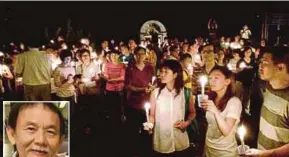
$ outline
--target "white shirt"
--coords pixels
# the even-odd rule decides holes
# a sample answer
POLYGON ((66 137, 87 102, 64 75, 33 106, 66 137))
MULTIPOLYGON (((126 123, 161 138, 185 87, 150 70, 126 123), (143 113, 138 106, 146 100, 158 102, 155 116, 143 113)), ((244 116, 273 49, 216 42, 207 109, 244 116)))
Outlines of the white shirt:
POLYGON ((238 155, 237 148, 237 144, 235 136, 235 134, 237 130, 238 122, 239 124, 242 109, 242 105, 240 100, 236 97, 232 97, 228 102, 225 108, 221 113, 221 117, 225 120, 227 118, 231 118, 236 119, 236 121, 229 135, 227 136, 223 136, 220 129, 219 128, 213 113, 211 112, 206 112, 206 117, 208 124, 208 128, 206 136, 206 148, 205 152, 207 157, 237 157, 238 155))
POLYGON ((100 70, 100 66, 95 62, 89 62, 91 63, 87 66, 85 66, 82 64, 78 65, 76 68, 76 74, 82 74, 82 78, 84 78, 88 80, 84 82, 84 83, 86 87, 92 87, 96 86, 95 81, 91 81, 91 78, 98 75, 101 71, 100 70))
POLYGON ((180 130, 174 127, 174 123, 181 120, 184 120, 185 112, 185 101, 184 92, 183 88, 177 97, 175 97, 175 90, 171 91, 171 92, 165 87, 157 98, 159 92, 159 88, 155 89, 152 94, 154 94, 156 98, 155 119, 155 123, 153 139, 153 146, 155 151, 162 153, 170 153, 183 150, 189 147, 189 140, 187 132, 183 132, 180 130))

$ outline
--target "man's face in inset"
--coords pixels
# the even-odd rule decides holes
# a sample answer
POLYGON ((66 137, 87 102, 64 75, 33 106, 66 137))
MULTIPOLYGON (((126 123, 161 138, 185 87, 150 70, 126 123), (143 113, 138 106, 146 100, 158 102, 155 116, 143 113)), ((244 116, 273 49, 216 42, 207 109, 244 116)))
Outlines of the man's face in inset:
POLYGON ((49 109, 42 104, 34 104, 36 105, 29 106, 21 110, 20 111, 18 116, 15 130, 10 127, 7 128, 7 132, 9 139, 13 145, 16 145, 17 150, 20 157, 55 157, 61 144, 63 140, 64 136, 61 136, 60 129, 60 120, 57 114, 49 109))

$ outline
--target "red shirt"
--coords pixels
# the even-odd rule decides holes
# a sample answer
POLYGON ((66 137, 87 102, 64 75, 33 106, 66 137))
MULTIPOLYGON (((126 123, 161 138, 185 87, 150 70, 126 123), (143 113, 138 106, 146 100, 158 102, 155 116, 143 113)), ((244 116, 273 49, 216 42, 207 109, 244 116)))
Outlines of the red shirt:
POLYGON ((116 65, 111 62, 107 62, 105 65, 104 72, 105 75, 108 75, 109 79, 112 79, 121 77, 124 80, 120 81, 108 82, 106 84, 106 90, 109 91, 122 91, 124 87, 125 73, 125 65, 121 63, 116 65))
MULTIPOLYGON (((134 65, 132 65, 132 66, 128 68, 126 82, 129 85, 133 85, 133 86, 142 88, 143 87, 148 87, 148 84, 151 83, 154 72, 154 70, 152 66, 150 65, 145 65, 145 67, 141 70, 134 65)), ((149 95, 143 91, 144 92, 138 92, 130 91, 129 93, 128 100, 130 105, 132 105, 132 107, 140 109, 141 108, 143 108, 144 102, 147 101, 148 101, 148 97, 149 95)))

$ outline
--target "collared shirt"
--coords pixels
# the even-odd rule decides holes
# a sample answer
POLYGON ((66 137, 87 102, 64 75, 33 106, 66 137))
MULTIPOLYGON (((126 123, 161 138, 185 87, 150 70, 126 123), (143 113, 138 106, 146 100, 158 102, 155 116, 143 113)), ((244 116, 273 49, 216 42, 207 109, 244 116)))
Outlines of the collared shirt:
POLYGON ((189 140, 187 132, 183 132, 180 130, 174 127, 174 123, 178 121, 184 120, 185 116, 185 98, 184 89, 181 89, 180 93, 176 97, 176 90, 170 91, 166 87, 162 89, 160 94, 158 95, 160 88, 155 89, 152 93, 156 97, 155 119, 155 123, 153 139, 153 146, 155 151, 162 153, 171 153, 176 151, 180 151, 184 150, 189 147, 189 140))
POLYGON ((23 53, 18 55, 15 67, 15 70, 17 74, 22 74, 23 78, 23 84, 28 85, 34 86, 35 85, 39 85, 50 84, 50 80, 52 73, 52 69, 45 51, 38 51, 34 49, 30 49, 30 51, 26 52, 23 53))
MULTIPOLYGON (((152 82, 152 78, 154 73, 153 67, 149 65, 145 65, 143 69, 141 71, 136 65, 132 65, 127 71, 127 74, 126 81, 128 85, 132 85, 136 87, 148 87, 148 84, 152 82)), ((130 94, 129 100, 129 104, 133 106, 135 108, 139 108, 137 109, 143 108, 143 103, 147 97, 145 91, 141 92, 137 92, 131 91, 130 94)))

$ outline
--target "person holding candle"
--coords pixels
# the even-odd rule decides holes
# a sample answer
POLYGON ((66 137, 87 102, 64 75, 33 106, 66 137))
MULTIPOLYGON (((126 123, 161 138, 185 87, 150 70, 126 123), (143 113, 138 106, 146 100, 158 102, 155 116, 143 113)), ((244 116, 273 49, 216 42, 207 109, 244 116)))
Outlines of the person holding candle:
POLYGON ((261 62, 259 69, 259 73, 261 80, 268 81, 268 83, 265 91, 263 91, 263 103, 261 107, 260 124, 258 139, 258 149, 251 149, 247 151, 247 156, 260 157, 288 157, 289 155, 289 90, 289 47, 277 47, 273 49, 267 49, 262 57, 261 62))
POLYGON ((55 86, 57 87, 56 90, 56 95, 58 100, 61 101, 70 101, 71 111, 74 112, 74 100, 75 88, 73 82, 74 82, 73 77, 75 74, 75 70, 73 66, 71 66, 72 52, 69 50, 62 50, 60 54, 60 58, 62 61, 62 63, 54 70, 52 75, 54 79, 55 86))
POLYGON ((109 53, 111 62, 107 62, 104 69, 103 73, 100 76, 106 80, 106 86, 105 90, 106 95, 105 96, 106 103, 106 108, 107 110, 112 123, 112 125, 116 130, 120 128, 122 117, 123 119, 123 105, 124 101, 123 96, 124 98, 123 93, 125 78, 125 73, 126 68, 124 64, 119 62, 120 51, 112 50, 109 53))
POLYGON ((153 131, 153 150, 156 152, 155 155, 160 157, 174 155, 180 157, 185 157, 189 156, 188 152, 189 144, 189 139, 188 135, 186 131, 186 127, 190 125, 192 121, 195 117, 194 100, 190 100, 189 114, 187 119, 185 121, 185 104, 184 85, 182 73, 182 68, 179 62, 175 60, 165 60, 160 69, 160 77, 161 83, 160 87, 155 89, 151 94, 150 99, 151 108, 150 112, 149 121, 154 125, 151 131, 153 131))
POLYGON ((128 49, 128 46, 126 45, 122 45, 120 46, 120 50, 121 54, 119 58, 120 60, 120 61, 124 63, 125 62, 128 64, 133 63, 131 62, 135 59, 134 58, 133 54, 130 53, 128 49))
MULTIPOLYGON (((144 143, 141 136, 140 136, 139 132, 142 127, 142 125, 145 121, 145 112, 144 108, 145 102, 149 101, 149 97, 150 91, 154 88, 151 83, 154 72, 153 66, 144 63, 146 57, 146 53, 145 49, 141 47, 138 47, 135 49, 136 63, 127 69, 126 82, 127 91, 128 105, 125 110, 127 121, 129 128, 129 135, 132 142, 129 142, 131 146, 132 153, 139 153, 140 149, 142 148, 140 144, 144 143)), ((133 154, 136 155, 138 154, 133 154)))
POLYGON ((91 101, 94 100, 96 101, 96 96, 99 95, 100 91, 99 78, 100 69, 98 65, 91 61, 90 53, 89 50, 85 49, 81 49, 83 50, 80 50, 80 54, 81 64, 79 64, 76 68, 76 74, 80 74, 82 75, 82 79, 83 85, 80 85, 79 89, 80 88, 85 88, 80 90, 83 91, 84 91, 83 96, 80 97, 80 102, 82 102, 85 104, 91 104, 91 101))
POLYGON ((211 90, 209 94, 209 100, 201 101, 201 106, 206 112, 206 117, 208 124, 208 126, 205 143, 205 157, 238 157, 237 147, 237 143, 235 137, 235 135, 240 118, 242 109, 242 105, 240 100, 234 96, 234 84, 233 73, 225 67, 214 67, 210 73, 209 78, 209 83, 211 90))

